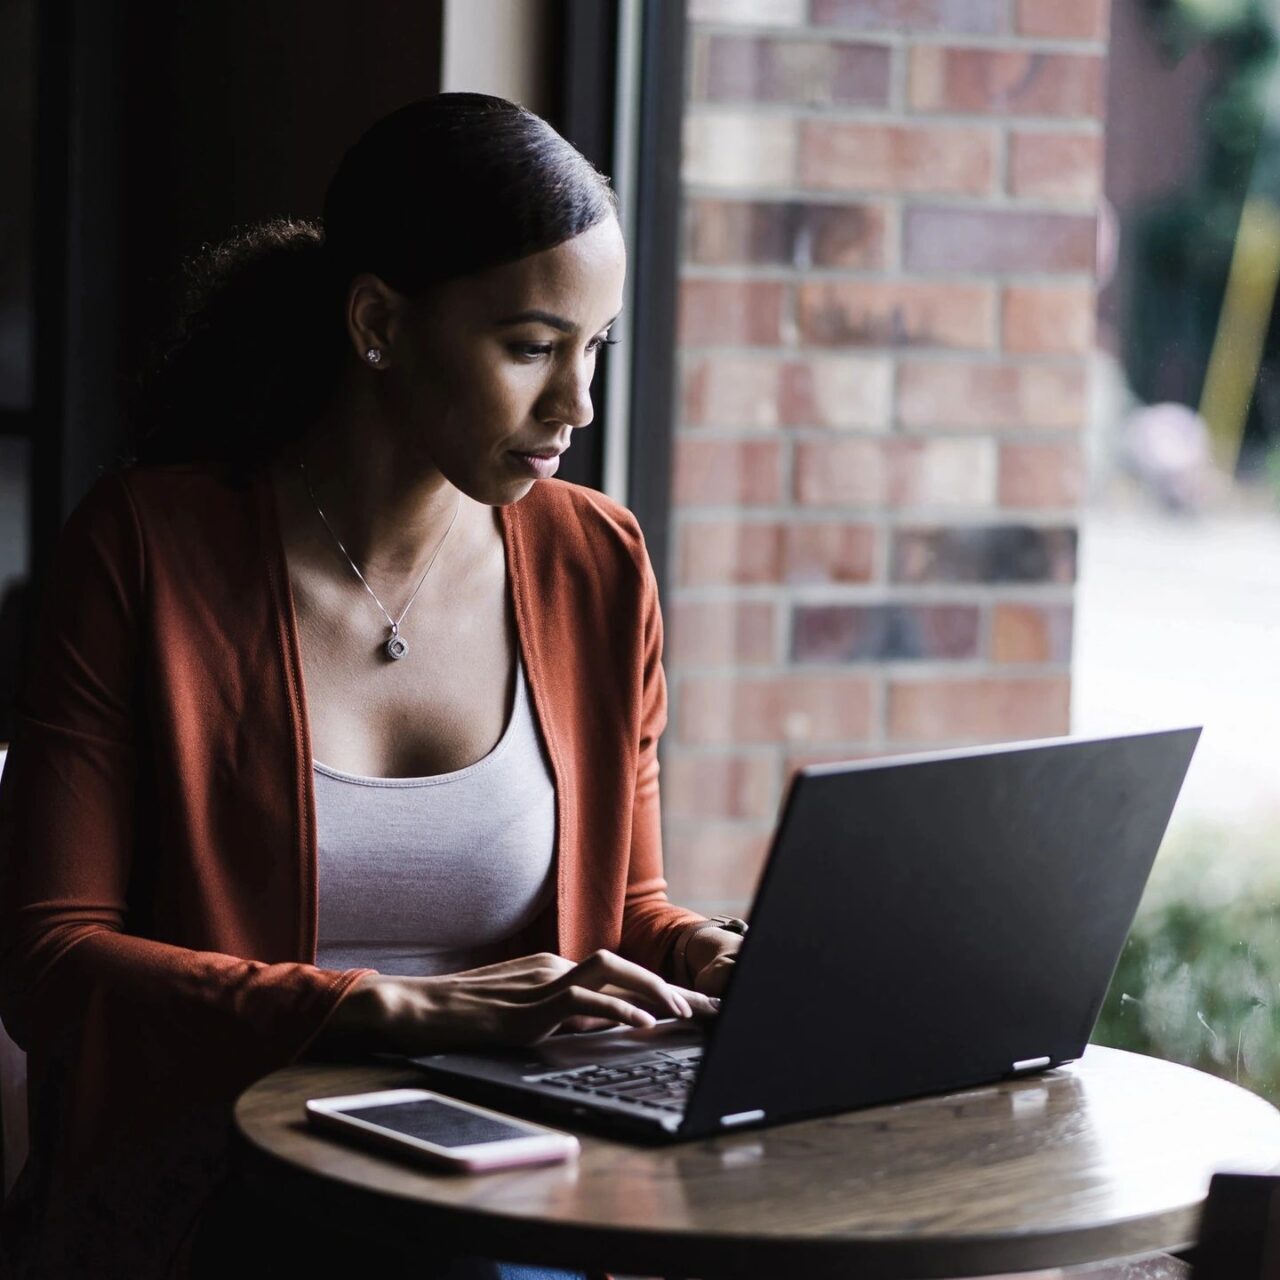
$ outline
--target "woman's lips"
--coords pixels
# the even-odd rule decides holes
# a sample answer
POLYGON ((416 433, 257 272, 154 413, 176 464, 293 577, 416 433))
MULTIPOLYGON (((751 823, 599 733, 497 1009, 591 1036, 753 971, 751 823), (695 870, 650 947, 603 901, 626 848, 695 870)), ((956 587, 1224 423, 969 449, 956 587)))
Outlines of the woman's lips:
POLYGON ((549 479, 555 475, 559 465, 559 454, 545 457, 512 451, 511 456, 516 459, 517 463, 538 479, 549 479))

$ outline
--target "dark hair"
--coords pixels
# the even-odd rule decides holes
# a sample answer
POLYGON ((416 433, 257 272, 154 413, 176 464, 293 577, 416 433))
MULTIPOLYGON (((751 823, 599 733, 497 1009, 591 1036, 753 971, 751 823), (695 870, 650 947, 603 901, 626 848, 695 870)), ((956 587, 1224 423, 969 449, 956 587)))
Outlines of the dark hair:
POLYGON ((343 362, 354 358, 340 311, 350 281, 357 272, 370 271, 404 294, 419 297, 434 287, 558 245, 617 213, 617 198, 604 177, 543 119, 506 99, 475 93, 444 93, 408 104, 375 123, 344 155, 324 198, 323 222, 278 218, 238 230, 221 243, 206 246, 182 264, 179 310, 171 333, 156 345, 139 380, 134 409, 138 462, 208 461, 243 479, 302 435, 336 389, 343 362))

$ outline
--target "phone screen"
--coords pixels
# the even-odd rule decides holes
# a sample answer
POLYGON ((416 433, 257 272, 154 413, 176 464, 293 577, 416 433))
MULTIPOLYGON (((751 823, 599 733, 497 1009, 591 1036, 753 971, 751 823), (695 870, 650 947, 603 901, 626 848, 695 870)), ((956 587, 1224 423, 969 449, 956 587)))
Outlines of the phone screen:
POLYGON ((346 1114, 393 1131, 447 1148, 535 1136, 529 1129, 431 1099, 342 1109, 346 1114))

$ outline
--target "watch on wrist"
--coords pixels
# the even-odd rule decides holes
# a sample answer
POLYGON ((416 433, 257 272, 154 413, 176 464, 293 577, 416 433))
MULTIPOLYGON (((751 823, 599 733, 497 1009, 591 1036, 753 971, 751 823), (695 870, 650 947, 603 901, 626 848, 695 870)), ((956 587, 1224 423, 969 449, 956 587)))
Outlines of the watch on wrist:
POLYGON ((749 927, 747 922, 740 918, 727 915, 715 915, 687 929, 678 943, 675 958, 675 966, 676 972, 683 975, 684 981, 691 982, 693 977, 689 970, 687 959, 688 947, 694 936, 710 928, 718 928, 744 937, 749 927))
POLYGON ((748 923, 743 919, 726 915, 719 915, 708 918, 710 923, 728 932, 744 936, 748 930, 748 923))

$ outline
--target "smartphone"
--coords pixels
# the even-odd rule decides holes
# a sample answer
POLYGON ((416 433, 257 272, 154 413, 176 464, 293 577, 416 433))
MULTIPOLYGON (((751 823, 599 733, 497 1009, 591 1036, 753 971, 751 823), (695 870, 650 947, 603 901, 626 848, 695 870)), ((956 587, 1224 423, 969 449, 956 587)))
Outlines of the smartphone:
POLYGON ((579 1154, 579 1141, 572 1136, 423 1089, 395 1089, 359 1094, 310 1099, 304 1103, 308 1122, 331 1134, 439 1169, 474 1172, 562 1161, 579 1154))

